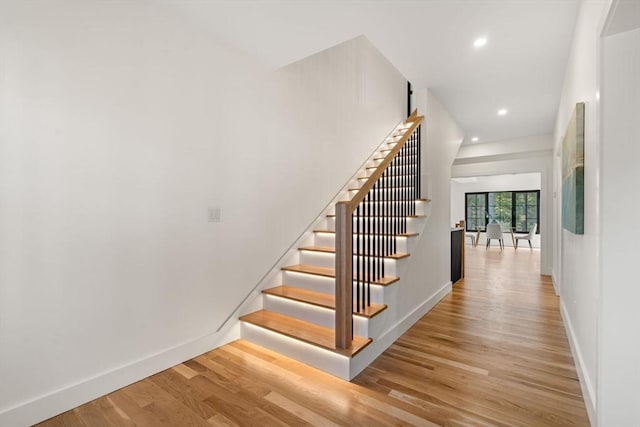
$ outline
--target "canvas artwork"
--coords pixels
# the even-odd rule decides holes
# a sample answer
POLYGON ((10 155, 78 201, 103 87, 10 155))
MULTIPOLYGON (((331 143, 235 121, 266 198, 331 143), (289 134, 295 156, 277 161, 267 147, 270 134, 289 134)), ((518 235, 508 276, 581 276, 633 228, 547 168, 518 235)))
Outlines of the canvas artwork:
POLYGON ((585 103, 577 103, 563 140, 562 153, 562 223, 564 228, 575 234, 584 234, 584 127, 585 107, 585 103))

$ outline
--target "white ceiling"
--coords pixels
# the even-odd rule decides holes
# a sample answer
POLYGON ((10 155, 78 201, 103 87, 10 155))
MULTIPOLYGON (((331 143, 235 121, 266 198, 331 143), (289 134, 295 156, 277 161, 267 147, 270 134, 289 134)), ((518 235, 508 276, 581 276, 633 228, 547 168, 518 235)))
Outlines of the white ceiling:
POLYGON ((640 0, 614 0, 611 8, 609 24, 605 35, 612 35, 640 28, 640 0))
POLYGON ((348 0, 284 1, 258 0, 169 1, 165 4, 201 23, 230 44, 258 57, 275 67, 280 67, 357 36, 364 34, 413 84, 415 89, 428 87, 439 97, 466 132, 466 143, 473 135, 483 142, 552 133, 578 7, 579 0, 370 0, 366 1, 348 0), (482 35, 489 40, 484 48, 473 48, 473 41, 482 35), (509 114, 499 118, 496 113, 499 108, 508 108, 509 114))

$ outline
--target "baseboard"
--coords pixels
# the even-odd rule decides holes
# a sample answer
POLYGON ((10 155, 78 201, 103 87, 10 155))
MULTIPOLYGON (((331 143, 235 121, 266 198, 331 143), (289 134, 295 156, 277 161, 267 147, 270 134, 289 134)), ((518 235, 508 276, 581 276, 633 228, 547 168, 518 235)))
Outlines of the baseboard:
POLYGON ((239 328, 234 328, 223 332, 210 334, 175 346, 149 356, 62 388, 42 395, 14 406, 0 410, 0 426, 7 427, 22 427, 32 425, 90 401, 169 368, 218 347, 239 337, 239 328))
POLYGON ((350 369, 350 379, 352 379, 368 366, 423 316, 429 311, 444 297, 452 291, 452 282, 449 281, 420 304, 413 310, 389 328, 378 338, 357 356, 352 361, 350 369))
POLYGON ((586 370, 580 347, 577 341, 571 321, 564 303, 561 298, 560 304, 561 314, 566 332, 567 332, 569 344, 576 368, 582 393, 590 422, 592 426, 597 426, 596 415, 596 399, 595 392, 591 380, 586 374, 586 370))

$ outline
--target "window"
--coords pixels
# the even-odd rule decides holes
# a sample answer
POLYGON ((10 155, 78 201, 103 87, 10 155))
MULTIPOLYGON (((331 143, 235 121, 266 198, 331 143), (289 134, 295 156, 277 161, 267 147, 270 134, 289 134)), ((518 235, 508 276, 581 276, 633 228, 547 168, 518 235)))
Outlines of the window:
POLYGON ((465 193, 466 219, 466 231, 484 230, 487 224, 493 222, 499 223, 504 229, 513 228, 514 232, 527 234, 533 225, 537 224, 537 233, 540 233, 539 214, 540 191, 535 189, 530 191, 509 191, 469 193, 465 193))
POLYGON ((475 230, 479 227, 485 226, 486 199, 484 194, 467 194, 466 211, 466 216, 467 230, 471 229, 475 230))
POLYGON ((538 224, 539 208, 539 191, 530 191, 528 192, 515 192, 515 197, 516 201, 515 208, 515 218, 514 231, 519 232, 527 232, 536 224, 538 224))
POLYGON ((488 222, 497 222, 504 228, 512 227, 512 209, 513 205, 512 194, 511 192, 492 192, 488 194, 488 222))

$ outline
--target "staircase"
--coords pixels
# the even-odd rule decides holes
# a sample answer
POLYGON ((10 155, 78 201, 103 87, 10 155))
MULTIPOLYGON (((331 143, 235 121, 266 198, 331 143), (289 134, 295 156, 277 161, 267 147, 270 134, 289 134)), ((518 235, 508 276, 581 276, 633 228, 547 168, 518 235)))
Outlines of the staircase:
POLYGON ((316 222, 315 227, 301 239, 297 248, 263 285, 260 298, 253 305, 261 308, 240 317, 243 338, 345 379, 351 379, 392 343, 381 339, 403 314, 397 312, 395 305, 397 286, 402 286, 401 275, 409 256, 410 248, 425 226, 427 201, 420 196, 420 124, 423 119, 414 112, 406 121, 398 125, 364 165, 316 222))

